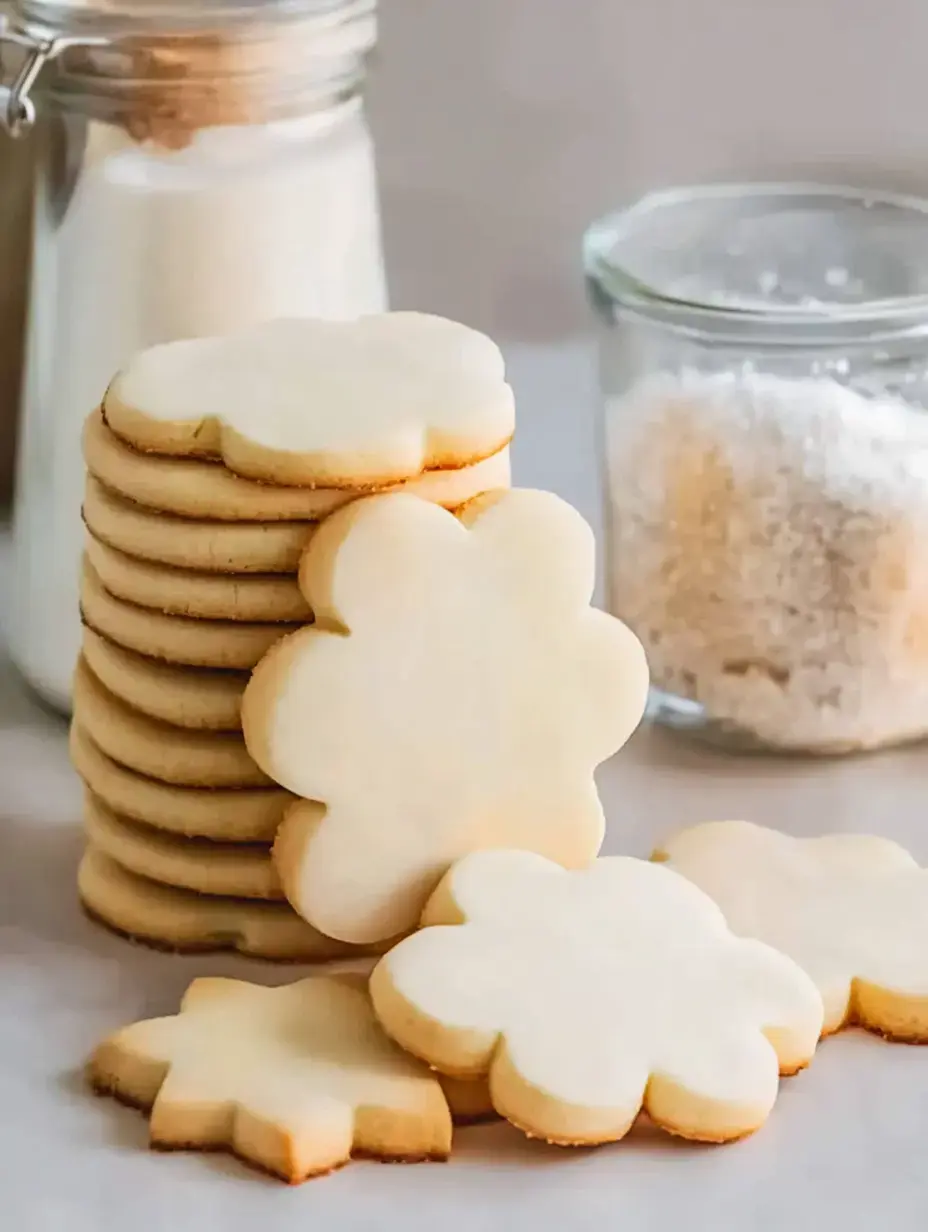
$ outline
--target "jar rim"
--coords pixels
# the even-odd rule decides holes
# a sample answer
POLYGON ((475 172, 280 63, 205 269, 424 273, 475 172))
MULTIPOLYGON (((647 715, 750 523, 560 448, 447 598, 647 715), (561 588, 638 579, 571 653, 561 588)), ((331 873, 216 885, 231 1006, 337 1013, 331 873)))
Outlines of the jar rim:
POLYGON ((745 341, 748 335, 761 345, 825 344, 856 337, 880 338, 928 332, 928 199, 850 186, 813 183, 763 181, 682 186, 649 193, 626 208, 604 216, 590 225, 583 238, 583 266, 597 302, 694 337, 745 341))
POLYGON ((259 14, 264 22, 311 18, 340 18, 375 9, 376 0, 213 0, 207 5, 191 5, 188 0, 100 0, 14 0, 13 10, 20 21, 27 25, 43 27, 55 35, 119 38, 140 35, 151 31, 184 33, 189 31, 232 27, 251 20, 259 14))

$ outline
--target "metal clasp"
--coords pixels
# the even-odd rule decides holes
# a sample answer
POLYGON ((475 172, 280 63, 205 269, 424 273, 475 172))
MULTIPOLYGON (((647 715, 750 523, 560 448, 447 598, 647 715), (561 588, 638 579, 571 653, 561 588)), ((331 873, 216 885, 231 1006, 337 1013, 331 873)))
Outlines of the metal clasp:
POLYGON ((104 38, 60 36, 40 27, 13 28, 8 18, 0 14, 0 51, 4 42, 26 52, 25 60, 10 86, 0 85, 0 123, 15 139, 35 124, 36 108, 30 93, 45 66, 70 48, 100 46, 106 45, 109 40, 104 38))

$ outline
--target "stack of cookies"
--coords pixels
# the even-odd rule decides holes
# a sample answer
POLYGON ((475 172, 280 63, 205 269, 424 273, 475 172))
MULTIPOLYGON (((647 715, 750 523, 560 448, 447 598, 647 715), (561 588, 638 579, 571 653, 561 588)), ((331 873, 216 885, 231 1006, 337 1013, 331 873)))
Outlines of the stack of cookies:
POLYGON ((278 639, 314 619, 296 581, 301 557, 321 518, 367 492, 398 486, 453 510, 484 490, 508 486, 512 403, 498 350, 482 335, 437 318, 397 313, 346 324, 289 321, 273 323, 234 339, 172 344, 144 352, 120 373, 84 430, 84 451, 88 474, 83 513, 87 534, 81 593, 84 640, 75 678, 71 757, 86 787, 85 819, 89 842, 78 880, 86 909, 120 932, 173 949, 234 948, 271 959, 333 958, 354 948, 322 935, 287 905, 269 852, 284 811, 294 798, 260 771, 244 746, 240 704, 251 670, 278 639))

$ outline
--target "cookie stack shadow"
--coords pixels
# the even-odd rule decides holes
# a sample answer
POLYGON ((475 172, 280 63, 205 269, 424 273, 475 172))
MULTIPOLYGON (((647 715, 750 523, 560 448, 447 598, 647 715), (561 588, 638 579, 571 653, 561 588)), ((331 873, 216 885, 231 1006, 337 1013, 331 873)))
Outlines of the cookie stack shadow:
MULTIPOLYGON (((277 960, 319 960, 343 956, 353 948, 319 934, 287 905, 271 860, 271 844, 291 796, 268 780, 248 754, 241 731, 240 705, 250 671, 278 638, 313 619, 297 583, 298 562, 320 519, 361 493, 358 489, 286 488, 239 478, 219 462, 140 453, 115 435, 98 410, 87 421, 83 438, 87 480, 83 511, 87 535, 81 587, 83 647, 74 682, 71 758, 85 786, 84 815, 88 844, 79 872, 79 893, 88 912, 115 930, 154 945, 176 950, 230 949, 277 960)), ((426 472, 406 487, 453 509, 487 488, 509 485, 508 449, 485 461, 456 471, 426 472)))

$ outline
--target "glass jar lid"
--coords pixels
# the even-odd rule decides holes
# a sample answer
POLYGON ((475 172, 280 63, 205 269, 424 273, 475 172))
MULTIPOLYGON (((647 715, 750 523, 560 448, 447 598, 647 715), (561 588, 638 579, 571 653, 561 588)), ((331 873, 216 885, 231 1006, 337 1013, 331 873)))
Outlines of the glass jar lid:
POLYGON ((10 41, 20 50, 21 69, 7 86, 0 77, 0 125, 15 135, 35 122, 36 106, 31 92, 41 77, 53 94, 73 105, 93 105, 116 114, 126 128, 140 139, 155 132, 170 144, 183 143, 188 132, 207 125, 258 122, 282 113, 285 98, 317 99, 319 105, 352 95, 362 78, 365 58, 377 40, 376 0, 203 0, 195 5, 186 0, 14 0, 11 25, 0 16, 0 45, 10 41))
POLYGON ((692 335, 732 335, 743 341, 746 332, 763 342, 822 342, 838 336, 928 332, 928 200, 856 189, 809 184, 758 184, 681 188, 650 194, 628 209, 595 222, 584 236, 584 266, 595 298, 619 311, 631 312, 692 335))
POLYGON ((354 10, 371 11, 376 0, 200 0, 199 4, 184 0, 15 0, 10 8, 23 24, 39 26, 57 35, 70 36, 90 35, 117 38, 144 32, 223 28, 258 17, 262 20, 332 16, 341 20, 354 10))

